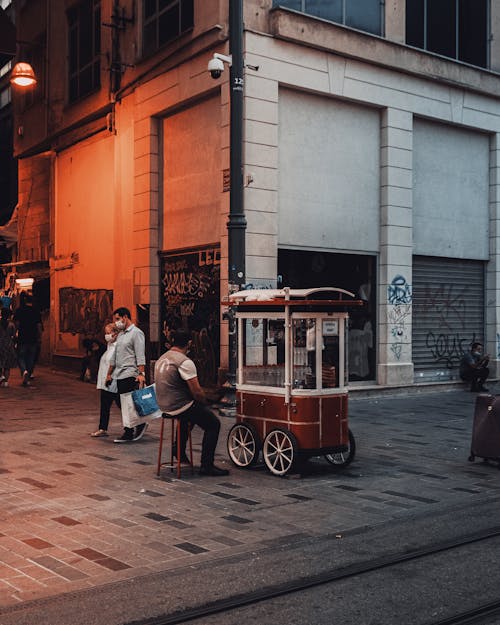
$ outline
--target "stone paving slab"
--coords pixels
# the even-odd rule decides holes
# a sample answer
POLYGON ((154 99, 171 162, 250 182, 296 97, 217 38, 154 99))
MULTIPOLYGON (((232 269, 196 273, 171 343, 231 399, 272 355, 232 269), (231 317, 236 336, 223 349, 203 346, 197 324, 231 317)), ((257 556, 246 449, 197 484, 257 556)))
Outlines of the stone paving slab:
MULTIPOLYGON (((159 423, 152 424, 143 439, 133 444, 115 445, 112 438, 121 432, 119 413, 113 406, 109 438, 92 439, 88 434, 98 427, 98 392, 90 385, 40 367, 33 388, 22 388, 15 377, 11 387, 0 389, 1 420, 0 491, 2 506, 0 513, 0 612, 2 607, 154 573, 314 537, 352 532, 397 518, 405 518, 427 511, 430 515, 446 507, 470 502, 470 506, 500 492, 497 467, 467 462, 475 396, 463 390, 411 396, 357 398, 353 393, 350 402, 350 426, 357 440, 357 457, 350 467, 339 470, 320 458, 309 462, 303 473, 283 479, 271 475, 261 466, 243 472, 231 467, 225 449, 227 433, 234 419, 224 415, 216 462, 232 469, 229 478, 202 478, 186 469, 179 481, 167 468, 156 478, 159 423)), ((195 462, 199 462, 200 432, 193 430, 195 462)))

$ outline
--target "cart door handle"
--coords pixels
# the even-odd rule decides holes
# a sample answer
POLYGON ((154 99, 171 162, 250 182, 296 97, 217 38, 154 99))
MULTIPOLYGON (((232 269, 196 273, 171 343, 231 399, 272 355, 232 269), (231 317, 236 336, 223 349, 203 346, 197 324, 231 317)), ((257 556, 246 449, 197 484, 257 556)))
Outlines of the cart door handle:
POLYGON ((266 402, 266 399, 263 399, 262 401, 261 399, 260 406, 264 406, 266 402))

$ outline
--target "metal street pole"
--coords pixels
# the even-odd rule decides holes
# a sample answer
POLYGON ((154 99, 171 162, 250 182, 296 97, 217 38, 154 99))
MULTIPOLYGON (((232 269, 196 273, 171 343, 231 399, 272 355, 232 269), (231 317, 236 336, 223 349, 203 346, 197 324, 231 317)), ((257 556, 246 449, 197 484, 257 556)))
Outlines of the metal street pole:
MULTIPOLYGON (((229 293, 239 290, 245 283, 245 235, 247 222, 245 218, 243 196, 243 108, 244 86, 243 31, 243 0, 229 0, 229 42, 232 61, 230 72, 230 203, 229 218, 227 223, 228 235, 228 271, 229 293)), ((228 381, 234 392, 236 379, 237 349, 237 337, 234 319, 229 315, 229 354, 228 381)))

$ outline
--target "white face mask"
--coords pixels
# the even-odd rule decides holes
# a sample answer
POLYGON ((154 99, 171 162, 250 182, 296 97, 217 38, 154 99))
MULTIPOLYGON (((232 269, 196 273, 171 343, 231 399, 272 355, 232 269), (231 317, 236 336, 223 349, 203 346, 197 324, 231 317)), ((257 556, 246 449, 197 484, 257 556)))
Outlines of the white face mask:
POLYGON ((114 340, 115 336, 114 334, 105 334, 104 337, 106 341, 106 342, 110 342, 114 340))
POLYGON ((119 320, 115 321, 115 326, 120 330, 126 329, 125 328, 125 322, 122 320, 119 320))

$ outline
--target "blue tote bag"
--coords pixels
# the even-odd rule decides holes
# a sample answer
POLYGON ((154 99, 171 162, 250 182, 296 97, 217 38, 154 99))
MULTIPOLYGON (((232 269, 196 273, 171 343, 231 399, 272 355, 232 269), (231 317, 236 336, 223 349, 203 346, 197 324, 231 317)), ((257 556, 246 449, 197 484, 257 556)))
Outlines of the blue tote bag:
POLYGON ((132 392, 132 399, 136 410, 139 416, 144 417, 160 411, 160 409, 157 402, 154 384, 132 392))

